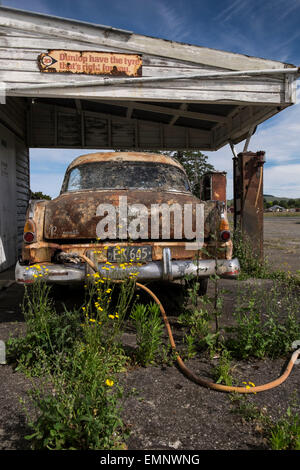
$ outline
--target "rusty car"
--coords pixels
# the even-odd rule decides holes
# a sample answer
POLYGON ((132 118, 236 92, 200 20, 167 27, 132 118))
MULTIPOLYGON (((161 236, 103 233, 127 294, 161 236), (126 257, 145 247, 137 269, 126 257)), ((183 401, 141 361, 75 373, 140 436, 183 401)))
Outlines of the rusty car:
POLYGON ((233 248, 226 211, 226 204, 212 200, 204 201, 192 194, 186 172, 179 162, 170 156, 145 152, 99 152, 78 156, 67 168, 59 196, 52 200, 30 200, 24 227, 22 253, 15 267, 16 282, 22 284, 32 283, 42 274, 49 283, 64 284, 83 283, 91 270, 88 258, 104 278, 109 268, 116 279, 135 271, 138 281, 170 281, 188 277, 199 280, 201 294, 205 293, 209 277, 215 274, 227 278, 235 278, 240 272, 239 261, 232 256, 233 248), (172 208, 167 214, 167 226, 163 227, 163 210, 172 208), (196 214, 201 215, 198 230, 202 234, 197 239, 196 214), (191 209, 184 218, 180 211, 182 207, 191 209), (157 225, 150 226, 154 218, 157 225), (138 220, 135 214, 141 209, 138 220))

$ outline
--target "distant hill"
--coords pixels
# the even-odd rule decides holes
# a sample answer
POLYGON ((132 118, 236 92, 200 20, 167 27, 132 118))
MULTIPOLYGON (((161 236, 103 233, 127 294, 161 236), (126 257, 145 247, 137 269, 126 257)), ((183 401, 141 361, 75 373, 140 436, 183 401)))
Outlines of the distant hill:
MULTIPOLYGON (((265 194, 263 196, 264 200, 268 203, 275 201, 278 203, 281 201, 285 201, 294 200, 297 207, 299 207, 299 204, 300 198, 290 198, 278 196, 271 195, 265 194)), ((233 206, 234 202, 234 201, 232 198, 231 200, 227 200, 227 205, 228 207, 233 206)))
POLYGON ((279 201, 280 200, 285 200, 294 199, 292 198, 283 197, 279 196, 267 195, 263 195, 264 199, 268 202, 273 202, 275 200, 279 201))

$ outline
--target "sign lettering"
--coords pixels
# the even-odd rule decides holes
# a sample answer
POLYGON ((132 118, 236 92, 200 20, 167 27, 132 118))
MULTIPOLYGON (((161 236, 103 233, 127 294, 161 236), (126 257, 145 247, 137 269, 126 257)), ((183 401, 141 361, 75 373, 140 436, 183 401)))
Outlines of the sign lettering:
POLYGON ((46 53, 43 53, 38 56, 38 65, 41 72, 52 73, 58 73, 56 72, 67 73, 97 75, 123 76, 134 77, 142 76, 142 59, 141 55, 135 54, 128 54, 109 52, 78 51, 56 50, 51 50, 46 53))

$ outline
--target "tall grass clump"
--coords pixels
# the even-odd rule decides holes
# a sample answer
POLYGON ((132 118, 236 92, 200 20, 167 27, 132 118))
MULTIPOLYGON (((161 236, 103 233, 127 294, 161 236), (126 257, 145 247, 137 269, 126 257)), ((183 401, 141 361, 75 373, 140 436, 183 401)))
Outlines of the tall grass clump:
POLYGON ((157 304, 151 303, 147 305, 137 304, 132 311, 130 317, 136 329, 137 347, 135 354, 137 363, 143 366, 146 366, 154 363, 157 358, 162 351, 163 343, 162 339, 164 327, 161 317, 160 310, 157 304))
POLYGON ((25 320, 26 328, 26 332, 24 336, 8 340, 7 344, 8 354, 8 359, 12 362, 16 363, 17 369, 21 369, 33 375, 38 375, 43 374, 44 365, 45 360, 53 362, 65 356, 72 349, 75 340, 80 334, 80 310, 68 311, 65 307, 63 313, 57 313, 51 293, 51 287, 42 280, 38 279, 34 284, 25 287, 22 308, 22 312, 25 320))

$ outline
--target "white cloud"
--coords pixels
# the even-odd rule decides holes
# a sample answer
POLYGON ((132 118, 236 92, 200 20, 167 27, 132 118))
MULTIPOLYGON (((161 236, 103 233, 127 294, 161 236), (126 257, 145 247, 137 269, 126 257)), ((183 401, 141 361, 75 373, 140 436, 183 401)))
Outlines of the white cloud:
POLYGON ((265 167, 264 176, 264 193, 282 197, 300 198, 300 162, 295 164, 285 165, 278 165, 270 167, 265 167))
POLYGON ((164 37, 169 37, 171 36, 173 40, 182 41, 190 37, 190 30, 189 25, 185 16, 178 8, 174 8, 167 2, 165 3, 160 0, 155 2, 155 9, 162 23, 162 27, 158 29, 158 34, 164 37))

